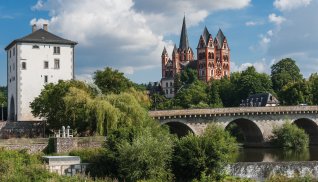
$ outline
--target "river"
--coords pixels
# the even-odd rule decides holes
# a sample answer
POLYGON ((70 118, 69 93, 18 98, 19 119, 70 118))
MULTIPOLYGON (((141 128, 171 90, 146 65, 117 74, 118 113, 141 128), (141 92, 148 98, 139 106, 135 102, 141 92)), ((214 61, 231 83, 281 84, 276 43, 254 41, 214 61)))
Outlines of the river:
POLYGON ((239 153, 236 159, 236 162, 278 162, 299 161, 318 161, 318 146, 314 146, 316 147, 310 147, 310 148, 303 151, 298 152, 294 150, 288 150, 288 151, 277 148, 240 148, 239 153))

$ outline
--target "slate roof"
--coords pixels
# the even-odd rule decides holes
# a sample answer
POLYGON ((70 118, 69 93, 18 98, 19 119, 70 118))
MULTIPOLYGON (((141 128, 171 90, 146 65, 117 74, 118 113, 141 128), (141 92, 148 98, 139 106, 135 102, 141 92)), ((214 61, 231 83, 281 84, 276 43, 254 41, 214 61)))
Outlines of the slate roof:
POLYGON ((181 34, 180 38, 179 49, 186 50, 189 48, 189 43, 188 39, 186 25, 185 18, 184 16, 182 27, 181 34))
POLYGON ((205 45, 207 45, 210 37, 211 35, 208 30, 206 26, 205 27, 202 35, 205 42, 205 45))
POLYGON ((14 44, 19 43, 41 43, 58 44, 75 45, 78 43, 76 42, 62 38, 47 31, 43 29, 39 29, 26 36, 15 40, 10 43, 5 49, 6 50, 10 49, 14 44))
POLYGON ((278 105, 279 103, 279 102, 272 94, 268 93, 259 93, 257 94, 251 95, 246 99, 242 101, 241 106, 250 106, 254 107, 258 106, 259 107, 266 106, 268 104, 274 104, 278 105))
POLYGON ((222 48, 225 37, 221 29, 220 28, 217 34, 216 38, 218 45, 219 48, 222 48))

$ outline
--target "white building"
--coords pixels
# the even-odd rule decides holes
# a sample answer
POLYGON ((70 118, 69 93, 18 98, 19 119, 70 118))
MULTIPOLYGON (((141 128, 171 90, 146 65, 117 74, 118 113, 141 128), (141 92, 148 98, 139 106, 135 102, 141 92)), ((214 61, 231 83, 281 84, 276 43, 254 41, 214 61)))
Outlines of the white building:
POLYGON ((31 112, 30 103, 39 95, 45 84, 52 83, 56 83, 60 80, 69 80, 74 78, 74 48, 77 43, 73 41, 67 40, 48 32, 48 27, 45 23, 42 29, 37 29, 36 25, 33 25, 31 34, 11 42, 5 49, 7 53, 7 75, 8 97, 8 121, 37 121, 41 119, 33 117, 31 112))

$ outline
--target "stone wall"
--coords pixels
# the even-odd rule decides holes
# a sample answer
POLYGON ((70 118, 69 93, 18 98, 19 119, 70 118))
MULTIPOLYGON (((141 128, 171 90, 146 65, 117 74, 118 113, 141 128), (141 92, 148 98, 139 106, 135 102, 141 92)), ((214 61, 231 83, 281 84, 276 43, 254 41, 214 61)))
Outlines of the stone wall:
POLYGON ((42 122, 0 122, 0 139, 16 138, 20 138, 22 137, 26 138, 39 137, 43 136, 43 127, 42 122))
MULTIPOLYGON (((52 152, 59 153, 65 153, 70 152, 70 151, 75 149, 92 148, 96 148, 100 147, 104 144, 105 138, 106 137, 101 136, 99 137, 82 137, 60 138, 52 138, 53 142, 50 144, 53 145, 52 152)), ((48 147, 49 143, 49 138, 17 138, 13 139, 1 139, 0 142, 0 148, 2 147, 11 150, 20 150, 24 149, 31 153, 44 152, 44 150, 48 147)))

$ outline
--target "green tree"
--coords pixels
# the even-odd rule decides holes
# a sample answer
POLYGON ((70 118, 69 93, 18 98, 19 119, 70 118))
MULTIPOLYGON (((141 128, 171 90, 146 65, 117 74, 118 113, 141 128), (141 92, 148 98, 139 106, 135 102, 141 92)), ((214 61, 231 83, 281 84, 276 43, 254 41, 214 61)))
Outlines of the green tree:
MULTIPOLYGON (((96 95, 98 94, 96 89, 89 86, 82 82, 73 80, 71 81, 60 81, 56 84, 52 84, 52 83, 45 85, 44 89, 41 91, 40 95, 33 100, 30 104, 31 110, 32 108, 32 113, 35 117, 39 117, 45 119, 47 124, 47 129, 58 129, 62 126, 70 126, 74 129, 78 129, 79 133, 85 130, 86 126, 82 128, 75 122, 74 117, 65 111, 71 111, 65 106, 64 98, 69 91, 70 88, 73 87, 85 90, 92 95, 96 95)), ((74 109, 79 109, 78 113, 82 113, 80 112, 84 109, 79 107, 74 107, 74 109)), ((76 117, 82 119, 83 119, 84 112, 76 117)))
POLYGON ((316 73, 312 74, 311 75, 309 78, 309 82, 311 90, 312 102, 313 104, 318 105, 318 74, 316 73))
POLYGON ((237 144, 234 138, 226 131, 222 128, 218 126, 214 125, 209 125, 203 135, 199 136, 189 135, 180 139, 175 145, 172 164, 174 173, 178 181, 189 181, 193 179, 198 179, 202 173, 209 175, 216 174, 220 174, 224 166, 225 165, 233 160, 234 156, 238 149, 237 144))
POLYGON ((94 73, 94 78, 93 76, 94 82, 100 89, 101 89, 104 94, 110 93, 114 93, 118 94, 118 93, 126 91, 131 87, 133 86, 133 84, 130 80, 125 77, 123 73, 122 73, 117 70, 113 70, 112 68, 106 67, 105 69, 101 71, 99 70, 94 73))
POLYGON ((170 169, 170 163, 172 155, 173 147, 173 142, 168 134, 161 132, 158 136, 154 136, 150 128, 145 128, 141 133, 136 135, 131 141, 125 140, 121 141, 117 146, 118 150, 119 170, 122 177, 127 181, 136 181, 142 179, 147 179, 167 181, 171 181, 172 175, 170 169))
POLYGON ((185 70, 182 71, 180 75, 180 79, 183 84, 191 84, 198 80, 197 71, 197 70, 189 68, 190 67, 186 67, 185 70))
POLYGON ((277 146, 287 149, 295 149, 299 150, 307 148, 309 145, 309 136, 305 132, 303 129, 299 128, 295 125, 288 122, 285 123, 281 126, 283 127, 276 128, 275 127, 273 131, 274 137, 274 141, 277 146))
POLYGON ((207 86, 206 84, 198 80, 193 83, 189 85, 184 86, 176 95, 174 99, 175 105, 184 108, 198 107, 199 106, 204 107, 208 107, 207 101, 208 101, 207 93, 206 92, 207 86))
POLYGON ((249 67, 244 71, 242 72, 238 80, 236 87, 238 90, 239 96, 238 94, 238 99, 243 100, 241 99, 245 99, 250 95, 252 95, 258 93, 268 92, 273 93, 272 88, 272 84, 269 76, 263 73, 257 73, 254 67, 249 67))
POLYGON ((223 107, 223 105, 220 95, 220 86, 221 82, 218 80, 213 80, 209 87, 208 88, 208 100, 210 107, 217 108, 223 107))
POLYGON ((274 91, 278 94, 279 98, 282 96, 281 91, 288 83, 295 82, 302 80, 303 77, 301 73, 300 74, 300 70, 293 59, 289 58, 286 58, 281 60, 275 64, 271 66, 271 78, 273 86, 274 91))
POLYGON ((0 87, 0 106, 3 104, 5 108, 7 105, 7 88, 5 87, 0 87))
POLYGON ((285 105, 297 105, 303 103, 310 104, 308 105, 312 104, 312 97, 310 83, 305 80, 302 80, 292 83, 293 82, 289 83, 283 87, 280 93, 280 101, 285 105))
POLYGON ((236 87, 238 86, 238 78, 240 77, 240 73, 236 72, 235 72, 231 74, 231 79, 226 78, 222 78, 220 81, 219 88, 219 92, 222 102, 225 107, 230 107, 237 106, 239 105, 241 101, 239 97, 238 96, 238 92, 236 87))

